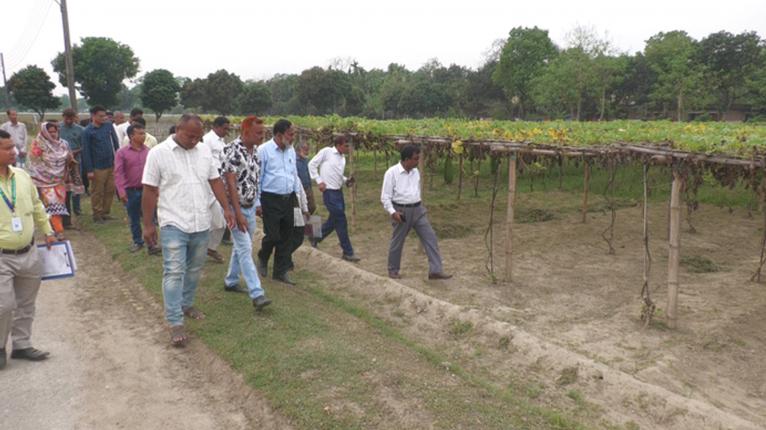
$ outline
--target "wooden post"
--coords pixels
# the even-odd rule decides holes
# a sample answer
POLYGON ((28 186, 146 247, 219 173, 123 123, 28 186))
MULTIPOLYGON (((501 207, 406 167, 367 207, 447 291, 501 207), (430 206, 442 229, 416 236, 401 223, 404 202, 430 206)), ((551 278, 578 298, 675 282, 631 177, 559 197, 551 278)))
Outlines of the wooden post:
POLYGON ((505 273, 505 278, 507 282, 512 282, 512 254, 513 250, 512 243, 512 237, 514 217, 514 209, 516 190, 516 161, 517 155, 516 153, 512 153, 509 158, 508 190, 507 203, 506 226, 505 251, 506 256, 505 273))
POLYGON ((421 201, 423 201, 425 196, 425 189, 424 185, 425 181, 425 147, 421 145, 420 148, 421 149, 419 157, 418 168, 419 173, 420 177, 420 187, 421 201))
POLYGON ((582 222, 587 224, 588 202, 589 188, 589 184, 591 173, 590 162, 586 158, 584 165, 584 183, 582 209, 582 222))
POLYGON ((464 171, 463 173, 464 165, 464 156, 461 152, 461 154, 459 154, 459 180, 458 187, 457 200, 460 201, 462 193, 463 185, 464 171))
POLYGON ((668 270, 668 299, 667 312, 668 326, 671 328, 677 328, 677 308, 679 284, 678 279, 680 256, 680 230, 681 218, 680 193, 683 179, 677 169, 673 168, 673 179, 671 191, 669 226, 669 247, 668 270))
POLYGON ((353 185, 352 183, 350 192, 351 202, 351 228, 353 232, 355 230, 356 222, 356 190, 357 186, 355 174, 355 148, 353 140, 350 136, 349 139, 349 176, 354 178, 353 185))

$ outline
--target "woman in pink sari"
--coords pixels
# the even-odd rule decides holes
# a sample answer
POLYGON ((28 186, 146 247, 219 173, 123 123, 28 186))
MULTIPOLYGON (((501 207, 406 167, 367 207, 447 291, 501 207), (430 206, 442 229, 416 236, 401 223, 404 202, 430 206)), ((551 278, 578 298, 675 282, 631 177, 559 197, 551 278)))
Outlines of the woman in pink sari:
POLYGON ((58 124, 54 122, 45 122, 42 126, 39 134, 32 143, 29 153, 29 172, 33 182, 37 187, 42 201, 50 218, 51 223, 58 239, 63 240, 63 227, 62 216, 69 215, 65 204, 68 176, 68 166, 71 161, 72 157, 67 143, 59 138, 58 124))

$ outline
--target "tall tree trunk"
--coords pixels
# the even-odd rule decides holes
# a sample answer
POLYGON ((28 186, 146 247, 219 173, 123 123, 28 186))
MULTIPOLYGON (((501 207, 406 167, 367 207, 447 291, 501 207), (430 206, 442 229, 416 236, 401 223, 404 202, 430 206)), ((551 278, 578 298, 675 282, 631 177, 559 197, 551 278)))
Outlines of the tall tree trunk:
POLYGON ((677 101, 677 121, 680 122, 684 121, 683 116, 683 104, 684 98, 683 93, 683 89, 681 89, 678 94, 677 101))

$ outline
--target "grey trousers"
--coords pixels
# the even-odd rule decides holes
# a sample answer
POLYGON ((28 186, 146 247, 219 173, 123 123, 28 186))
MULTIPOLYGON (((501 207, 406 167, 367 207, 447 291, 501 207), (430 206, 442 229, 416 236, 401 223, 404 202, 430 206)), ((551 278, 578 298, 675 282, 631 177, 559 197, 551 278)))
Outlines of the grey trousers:
POLYGON ((35 310, 35 302, 41 281, 41 262, 38 256, 37 248, 33 246, 31 250, 24 254, 18 255, 0 254, 0 342, 0 348, 5 348, 10 332, 12 339, 12 349, 22 349, 31 347, 30 339, 35 310))
POLYGON ((441 273, 443 270, 442 262, 439 251, 436 235, 426 215, 426 209, 421 205, 417 207, 403 207, 394 205, 395 209, 405 215, 405 222, 401 223, 392 222, 394 228, 390 245, 388 259, 388 270, 391 272, 399 272, 402 252, 406 237, 412 228, 414 229, 419 238, 426 252, 429 263, 429 273, 441 273))

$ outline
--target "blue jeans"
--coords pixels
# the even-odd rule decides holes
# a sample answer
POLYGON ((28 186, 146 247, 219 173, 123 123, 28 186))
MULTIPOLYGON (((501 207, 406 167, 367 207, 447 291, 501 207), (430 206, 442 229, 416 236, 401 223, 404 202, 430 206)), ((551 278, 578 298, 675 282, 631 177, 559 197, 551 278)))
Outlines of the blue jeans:
POLYGON ((142 211, 141 207, 142 193, 142 189, 138 188, 126 188, 127 201, 126 208, 129 218, 133 243, 140 245, 144 244, 142 233, 141 223, 142 211))
POLYGON ((355 255, 352 247, 348 233, 347 220, 345 214, 345 204, 342 190, 330 190, 328 189, 323 192, 323 202, 329 213, 329 218, 322 226, 322 240, 335 230, 339 239, 342 250, 344 255, 355 255))
POLYGON ((186 233, 171 225, 166 225, 160 229, 160 239, 163 257, 163 279, 162 286, 166 320, 172 326, 183 325, 183 310, 192 306, 196 290, 201 274, 201 270, 207 257, 208 230, 194 233, 186 233))
POLYGON ((233 241, 233 249, 230 260, 228 271, 224 281, 225 286, 232 287, 237 285, 241 274, 247 285, 251 300, 264 295, 265 294, 261 284, 253 258, 253 236, 256 230, 256 206, 251 208, 242 208, 241 211, 247 220, 248 226, 248 231, 244 232, 237 228, 231 229, 231 234, 233 241))

